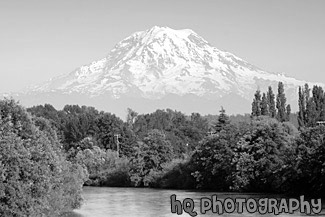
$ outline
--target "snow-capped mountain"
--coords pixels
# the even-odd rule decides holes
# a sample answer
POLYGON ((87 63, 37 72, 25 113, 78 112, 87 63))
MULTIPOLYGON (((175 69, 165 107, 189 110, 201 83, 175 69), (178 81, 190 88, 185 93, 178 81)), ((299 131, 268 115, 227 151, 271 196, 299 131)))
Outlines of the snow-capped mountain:
MULTIPOLYGON (((27 95, 46 94, 48 100, 50 95, 60 95, 85 97, 93 102, 97 99, 104 100, 121 100, 127 98, 130 103, 132 99, 145 100, 148 104, 152 100, 156 102, 173 96, 176 101, 184 99, 195 103, 201 100, 203 108, 208 105, 207 101, 222 104, 232 113, 237 112, 233 107, 239 107, 241 112, 249 112, 251 100, 256 89, 266 90, 269 85, 275 87, 280 80, 285 84, 288 99, 296 104, 297 88, 307 82, 287 77, 283 75, 264 71, 250 64, 244 60, 228 52, 222 51, 214 47, 193 31, 188 29, 176 30, 166 27, 156 27, 135 33, 118 43, 108 54, 105 58, 80 67, 71 73, 54 78, 43 84, 30 88, 27 95), (231 102, 228 108, 227 101, 231 102)), ((169 106, 174 107, 171 101, 168 105, 160 104, 165 108, 169 106)), ((123 103, 128 107, 132 108, 132 104, 123 103)), ((213 108, 216 113, 219 108, 213 108)))

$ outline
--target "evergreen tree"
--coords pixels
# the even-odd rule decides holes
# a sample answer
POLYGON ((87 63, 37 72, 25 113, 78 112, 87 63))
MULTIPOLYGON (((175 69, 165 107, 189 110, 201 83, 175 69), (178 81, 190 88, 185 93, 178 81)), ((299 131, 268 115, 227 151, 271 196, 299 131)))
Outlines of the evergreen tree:
POLYGON ((261 114, 261 95, 260 90, 257 90, 254 96, 255 96, 252 104, 252 114, 250 115, 255 116, 260 116, 261 114))
POLYGON ((320 121, 325 121, 325 92, 323 95, 322 104, 322 108, 320 114, 320 119, 319 117, 320 121))
POLYGON ((269 116, 273 118, 277 117, 276 116, 275 101, 275 94, 274 94, 271 86, 269 86, 267 94, 267 100, 269 111, 269 116))
POLYGON ((304 127, 306 124, 306 117, 305 119, 306 113, 306 108, 305 93, 304 89, 301 87, 299 87, 299 94, 298 92, 299 96, 298 102, 299 108, 298 117, 298 121, 299 127, 304 127))
POLYGON ((225 128, 225 126, 229 125, 230 123, 230 121, 228 115, 226 113, 224 108, 222 107, 221 106, 220 114, 218 118, 218 121, 214 128, 216 132, 219 132, 225 128))
POLYGON ((314 101, 313 97, 310 97, 306 105, 306 122, 308 127, 312 127, 316 125, 317 120, 317 116, 316 103, 314 101))
POLYGON ((315 104, 316 114, 317 118, 316 116, 317 121, 323 121, 324 119, 324 113, 323 109, 324 105, 324 92, 322 88, 323 87, 315 86, 314 86, 312 91, 313 95, 313 99, 315 104))
POLYGON ((263 93, 261 104, 261 115, 267 116, 268 114, 269 116, 269 110, 268 105, 267 98, 265 93, 263 93))
POLYGON ((305 114, 305 125, 307 126, 311 126, 312 122, 313 117, 312 119, 313 114, 312 110, 314 110, 313 100, 311 99, 310 94, 310 89, 307 83, 305 85, 304 92, 304 96, 306 105, 305 114))
POLYGON ((319 113, 321 111, 321 107, 322 101, 324 95, 324 91, 323 91, 322 87, 320 87, 316 85, 314 86, 312 91, 314 100, 316 105, 316 109, 319 113))
POLYGON ((289 103, 286 107, 286 121, 290 121, 291 109, 291 107, 289 103))
POLYGON ((281 122, 287 121, 286 120, 286 99, 284 91, 284 86, 282 82, 279 82, 278 87, 277 101, 276 105, 277 109, 277 120, 281 122))
POLYGON ((304 127, 304 126, 308 127, 315 126, 317 121, 320 121, 324 120, 325 114, 325 101, 324 92, 322 88, 317 86, 314 86, 312 90, 312 96, 310 96, 311 89, 309 87, 306 83, 304 87, 299 87, 299 103, 298 122, 300 127, 304 127))

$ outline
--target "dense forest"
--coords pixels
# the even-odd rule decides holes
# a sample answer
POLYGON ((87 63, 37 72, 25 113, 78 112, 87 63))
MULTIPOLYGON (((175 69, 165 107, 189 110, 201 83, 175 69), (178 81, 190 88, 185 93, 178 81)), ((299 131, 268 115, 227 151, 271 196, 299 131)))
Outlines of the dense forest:
POLYGON ((315 86, 311 89, 306 85, 299 89, 299 111, 292 114, 290 105, 287 105, 284 87, 281 81, 275 94, 270 86, 265 94, 258 89, 253 97, 251 114, 228 116, 224 108, 216 108, 216 114, 204 116, 197 113, 187 115, 170 109, 158 110, 149 114, 139 114, 135 111, 128 109, 125 121, 111 113, 99 111, 92 107, 75 105, 67 105, 61 110, 57 110, 51 104, 40 105, 25 109, 12 99, 3 99, 0 103, 0 216, 54 216, 78 207, 82 202, 81 193, 83 185, 125 187, 123 186, 181 189, 201 189, 218 191, 265 192, 321 196, 325 195, 325 128, 325 94, 321 87, 315 86))

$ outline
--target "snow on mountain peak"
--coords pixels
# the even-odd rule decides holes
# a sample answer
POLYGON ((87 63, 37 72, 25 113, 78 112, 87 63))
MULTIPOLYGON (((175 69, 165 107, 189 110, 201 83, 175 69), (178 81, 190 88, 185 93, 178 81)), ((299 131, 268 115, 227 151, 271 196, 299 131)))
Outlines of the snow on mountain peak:
POLYGON ((190 94, 211 99, 215 99, 231 94, 235 94, 246 99, 251 99, 254 91, 259 87, 275 86, 280 80, 295 93, 299 85, 303 85, 306 81, 300 81, 280 75, 263 71, 240 58, 228 52, 222 51, 210 45, 206 40, 190 29, 176 30, 166 27, 155 26, 147 30, 136 32, 115 45, 105 58, 81 67, 66 75, 58 77, 42 85, 36 87, 32 90, 45 92, 58 91, 64 93, 77 93, 95 97, 105 94, 117 99, 123 96, 135 96, 150 99, 158 99, 169 94, 183 95, 190 94))

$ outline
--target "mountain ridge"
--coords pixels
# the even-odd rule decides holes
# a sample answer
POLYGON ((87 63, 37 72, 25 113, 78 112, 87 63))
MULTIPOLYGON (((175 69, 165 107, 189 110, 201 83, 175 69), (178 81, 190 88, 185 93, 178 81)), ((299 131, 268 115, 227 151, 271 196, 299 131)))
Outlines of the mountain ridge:
MULTIPOLYGON (((118 99, 131 98, 154 100, 161 100, 172 95, 182 96, 191 95, 210 101, 221 100, 230 95, 236 95, 248 101, 252 99, 256 89, 265 89, 269 86, 275 88, 279 81, 284 82, 289 103, 295 102, 298 88, 308 82, 284 76, 283 74, 266 72, 229 52, 220 50, 210 44, 202 37, 190 29, 176 30, 166 27, 155 26, 147 30, 136 32, 118 43, 104 58, 82 66, 71 72, 51 79, 44 83, 28 89, 23 95, 57 94, 65 95, 78 94, 83 95, 88 99, 102 98, 106 97, 113 101, 118 99)), ((322 83, 309 83, 324 86, 322 83)), ((250 107, 242 111, 249 112, 250 107)))

